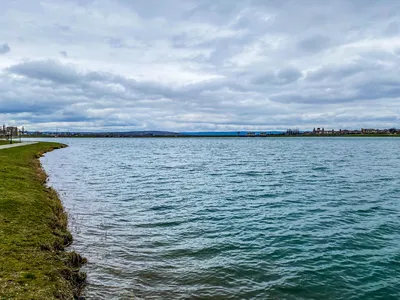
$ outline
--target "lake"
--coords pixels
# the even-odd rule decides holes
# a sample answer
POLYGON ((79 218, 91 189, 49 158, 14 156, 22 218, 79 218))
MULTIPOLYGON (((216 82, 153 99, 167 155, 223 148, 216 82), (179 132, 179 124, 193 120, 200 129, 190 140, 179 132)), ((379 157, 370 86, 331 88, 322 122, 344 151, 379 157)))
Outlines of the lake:
POLYGON ((50 139, 66 143, 69 147, 46 154, 41 160, 49 178, 49 184, 58 191, 70 218, 70 229, 74 237, 73 249, 88 259, 88 263, 83 269, 88 274, 88 284, 83 296, 91 299, 217 299, 400 299, 400 138, 236 138, 66 139, 50 139))

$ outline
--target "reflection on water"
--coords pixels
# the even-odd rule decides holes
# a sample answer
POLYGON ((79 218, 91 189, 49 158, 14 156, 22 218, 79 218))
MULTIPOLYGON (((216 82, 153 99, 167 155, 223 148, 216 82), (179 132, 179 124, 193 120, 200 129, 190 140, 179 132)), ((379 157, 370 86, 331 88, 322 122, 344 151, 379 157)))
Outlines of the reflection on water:
POLYGON ((73 247, 90 261, 84 269, 88 274, 89 283, 84 296, 93 299, 263 299, 400 299, 400 286, 398 282, 400 271, 400 181, 399 177, 400 155, 398 151, 400 139, 380 138, 319 138, 203 139, 62 139, 71 147, 46 154, 42 162, 49 175, 50 184, 57 189, 70 215, 70 227, 75 239, 73 247))

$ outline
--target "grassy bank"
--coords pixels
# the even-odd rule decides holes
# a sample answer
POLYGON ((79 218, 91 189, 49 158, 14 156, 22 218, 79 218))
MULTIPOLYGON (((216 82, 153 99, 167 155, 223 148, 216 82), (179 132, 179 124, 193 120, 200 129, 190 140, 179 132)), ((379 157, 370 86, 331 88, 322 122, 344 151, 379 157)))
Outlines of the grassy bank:
POLYGON ((40 165, 38 158, 44 153, 65 146, 57 143, 41 143, 32 145, 0 150, 0 299, 72 299, 78 296, 86 275, 79 272, 79 268, 84 261, 78 254, 65 252, 64 248, 72 242, 72 237, 67 228, 67 218, 56 192, 52 189, 45 186, 46 176, 40 165))

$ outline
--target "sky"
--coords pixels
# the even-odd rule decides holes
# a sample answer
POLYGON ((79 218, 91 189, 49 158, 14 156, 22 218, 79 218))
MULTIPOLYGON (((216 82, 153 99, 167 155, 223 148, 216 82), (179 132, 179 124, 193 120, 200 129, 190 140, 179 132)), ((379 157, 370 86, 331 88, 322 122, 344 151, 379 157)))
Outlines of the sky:
POLYGON ((41 0, 0 0, 0 123, 22 126, 29 130, 52 131, 122 131, 145 130, 191 131, 276 130, 291 128, 311 130, 315 127, 346 129, 400 127, 400 1, 394 0, 375 1, 265 0, 101 0, 41 0))

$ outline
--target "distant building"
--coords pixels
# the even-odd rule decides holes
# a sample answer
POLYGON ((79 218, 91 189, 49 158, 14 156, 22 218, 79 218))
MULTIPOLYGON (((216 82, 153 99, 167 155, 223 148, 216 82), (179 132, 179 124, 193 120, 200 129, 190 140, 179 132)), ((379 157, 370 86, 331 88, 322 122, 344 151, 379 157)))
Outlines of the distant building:
POLYGON ((366 134, 374 134, 378 132, 378 130, 376 129, 369 129, 361 128, 361 133, 366 134))
POLYGON ((324 130, 325 131, 323 127, 322 129, 318 127, 316 130, 314 127, 313 134, 315 135, 319 135, 324 134, 324 130))

